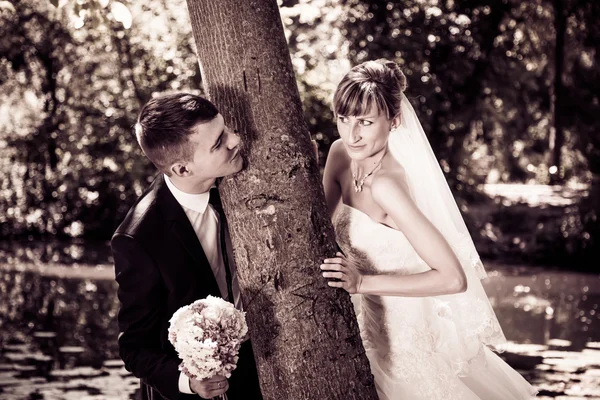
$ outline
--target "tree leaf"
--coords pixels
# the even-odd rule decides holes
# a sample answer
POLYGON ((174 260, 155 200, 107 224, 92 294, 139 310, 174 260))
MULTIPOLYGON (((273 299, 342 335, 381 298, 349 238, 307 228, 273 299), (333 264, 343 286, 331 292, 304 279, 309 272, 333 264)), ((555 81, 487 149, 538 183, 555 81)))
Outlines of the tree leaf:
POLYGON ((5 9, 13 12, 17 12, 16 11, 14 7, 13 4, 8 1, 0 1, 0 9, 5 9))

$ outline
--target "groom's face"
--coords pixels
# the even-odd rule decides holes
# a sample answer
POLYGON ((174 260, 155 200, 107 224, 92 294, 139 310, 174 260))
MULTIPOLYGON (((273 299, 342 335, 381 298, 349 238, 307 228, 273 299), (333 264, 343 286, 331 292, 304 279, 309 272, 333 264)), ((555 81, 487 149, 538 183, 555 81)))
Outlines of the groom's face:
POLYGON ((221 177, 233 174, 240 171, 243 166, 243 159, 240 153, 240 138, 235 132, 225 125, 224 120, 221 114, 217 114, 217 116, 210 121, 198 124, 193 128, 195 132, 189 136, 189 141, 192 146, 195 146, 195 150, 192 160, 186 165, 192 173, 190 177, 199 181, 221 177))

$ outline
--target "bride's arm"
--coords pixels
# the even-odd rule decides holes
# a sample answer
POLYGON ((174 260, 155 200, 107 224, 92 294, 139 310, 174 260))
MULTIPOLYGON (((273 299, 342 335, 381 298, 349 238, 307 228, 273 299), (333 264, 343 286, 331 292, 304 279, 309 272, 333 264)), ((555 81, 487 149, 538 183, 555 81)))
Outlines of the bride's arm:
POLYGON ((330 217, 332 217, 341 199, 341 190, 338 179, 338 175, 343 159, 344 153, 343 144, 339 138, 331 145, 325 165, 323 177, 323 185, 328 209, 330 217))
POLYGON ((466 276, 455 254, 443 236, 418 208, 408 193, 408 189, 400 186, 401 179, 380 174, 373 182, 371 188, 373 198, 387 213, 404 234, 419 256, 427 263, 432 270, 416 274, 408 275, 360 275, 355 266, 339 252, 337 258, 327 259, 321 268, 326 271, 323 276, 327 278, 336 278, 341 281, 328 281, 329 286, 343 288, 351 293, 369 294, 391 296, 421 297, 452 294, 463 292, 467 289, 466 276))
POLYGON ((401 180, 396 177, 383 174, 374 179, 371 190, 373 198, 377 203, 391 218, 404 234, 417 253, 427 264, 432 270, 412 275, 380 276, 364 276, 360 289, 360 293, 375 293, 383 295, 426 296, 448 294, 464 292, 467 286, 465 273, 458 259, 448 243, 438 230, 419 209, 410 196, 407 189, 400 185, 401 180))

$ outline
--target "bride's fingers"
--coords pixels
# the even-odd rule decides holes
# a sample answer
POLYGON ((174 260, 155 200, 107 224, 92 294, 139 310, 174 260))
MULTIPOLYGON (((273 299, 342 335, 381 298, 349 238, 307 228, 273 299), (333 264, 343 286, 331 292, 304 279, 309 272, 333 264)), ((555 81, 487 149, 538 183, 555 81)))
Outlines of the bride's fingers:
POLYGON ((346 261, 341 257, 338 257, 334 258, 329 258, 324 260, 324 263, 327 264, 342 264, 346 261))
POLYGON ((340 264, 321 264, 320 267, 322 270, 337 271, 341 271, 344 267, 340 264))
POLYGON ((329 281, 327 282, 330 287, 343 288, 343 286, 344 282, 340 281, 329 281))
POLYGON ((344 273, 342 272, 324 272, 322 273, 323 277, 328 278, 343 279, 344 277, 344 273))

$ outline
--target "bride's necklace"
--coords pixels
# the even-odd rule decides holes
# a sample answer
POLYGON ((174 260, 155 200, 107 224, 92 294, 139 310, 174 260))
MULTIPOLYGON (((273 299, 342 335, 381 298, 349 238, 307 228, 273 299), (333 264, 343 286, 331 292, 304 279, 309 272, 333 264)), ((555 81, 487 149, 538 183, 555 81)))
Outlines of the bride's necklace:
MULTIPOLYGON (((357 178, 356 174, 353 172, 351 167, 351 171, 353 179, 353 184, 355 192, 362 192, 364 183, 367 178, 372 175, 375 171, 381 164, 385 156, 385 152, 379 161, 370 172, 363 176, 361 179, 357 178)), ((354 159, 352 162, 354 163, 354 159)))

